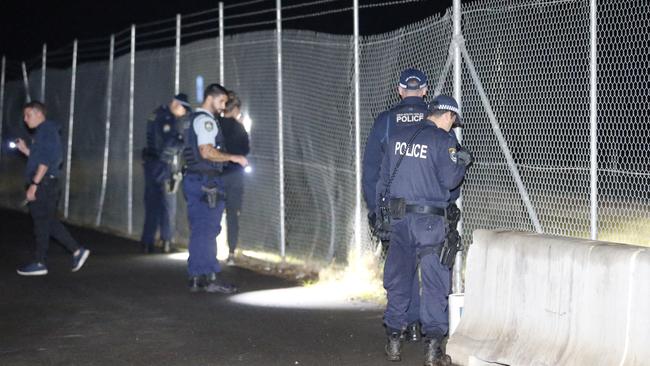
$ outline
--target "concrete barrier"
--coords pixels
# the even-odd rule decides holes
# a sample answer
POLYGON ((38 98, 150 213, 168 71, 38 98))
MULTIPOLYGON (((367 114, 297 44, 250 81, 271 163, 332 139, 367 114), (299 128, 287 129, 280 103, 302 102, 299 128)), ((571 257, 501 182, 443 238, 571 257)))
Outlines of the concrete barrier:
POLYGON ((463 316, 457 329, 448 341, 447 352, 457 365, 650 365, 650 249, 626 245, 521 232, 476 230, 467 258, 466 289, 463 316))

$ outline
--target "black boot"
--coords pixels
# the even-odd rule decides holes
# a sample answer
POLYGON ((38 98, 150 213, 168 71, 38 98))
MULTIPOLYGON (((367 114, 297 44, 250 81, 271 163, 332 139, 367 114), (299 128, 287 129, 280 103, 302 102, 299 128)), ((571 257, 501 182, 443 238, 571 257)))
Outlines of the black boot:
POLYGON ((206 277, 206 285, 204 288, 205 291, 211 293, 219 293, 230 294, 234 293, 238 291, 237 287, 229 283, 225 282, 221 279, 220 275, 216 273, 212 273, 206 277))
POLYGON ((416 321, 408 326, 405 333, 405 337, 406 341, 411 342, 419 342, 421 338, 420 327, 419 322, 416 321))
POLYGON ((426 338, 425 341, 425 349, 424 366, 452 366, 451 357, 443 353, 441 346, 442 346, 442 340, 437 338, 426 338))
POLYGON ((385 351, 388 361, 401 361, 401 334, 397 332, 392 332, 388 337, 386 346, 385 347, 385 351))
POLYGON ((190 292, 196 293, 197 292, 203 291, 203 290, 205 286, 205 282, 202 276, 192 276, 191 278, 190 276, 188 283, 190 292))
POLYGON ((149 244, 150 243, 142 243, 142 250, 143 254, 150 254, 154 252, 154 247, 153 243, 149 244))

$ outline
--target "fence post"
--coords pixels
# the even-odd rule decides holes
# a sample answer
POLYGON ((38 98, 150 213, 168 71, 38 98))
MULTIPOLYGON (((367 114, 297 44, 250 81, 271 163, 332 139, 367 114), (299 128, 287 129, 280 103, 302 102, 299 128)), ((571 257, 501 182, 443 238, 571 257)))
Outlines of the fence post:
POLYGON ((358 255, 361 251, 361 162, 361 153, 360 148, 361 144, 360 137, 360 80, 359 29, 359 4, 358 0, 353 0, 353 12, 354 66, 354 111, 355 145, 355 215, 354 230, 355 234, 354 241, 354 249, 358 255))
POLYGON ((134 24, 131 27, 130 61, 129 98, 129 122, 128 145, 128 181, 127 214, 127 231, 130 236, 132 233, 133 199, 133 131, 134 109, 134 86, 135 52, 135 33, 136 29, 134 24))
POLYGON ((175 56, 175 65, 174 92, 174 96, 180 92, 180 58, 181 36, 181 14, 177 14, 176 21, 176 33, 175 56))
POLYGON ((40 96, 41 102, 45 103, 45 96, 46 90, 45 92, 46 82, 46 76, 47 54, 47 44, 45 43, 43 44, 42 55, 42 64, 41 83, 40 96))
MULTIPOLYGON (((458 102, 459 109, 462 114, 462 58, 459 46, 457 42, 453 42, 453 91, 454 99, 458 102)), ((456 255, 452 277, 452 293, 463 293, 462 277, 463 253, 459 251, 456 255)), ((461 0, 453 0, 453 38, 461 36, 461 0)), ((462 128, 456 128, 455 130, 458 142, 462 144, 462 128)), ((462 219, 458 223, 458 232, 462 237, 463 231, 463 223, 462 219)), ((456 202, 457 207, 462 210, 462 192, 456 202)))
POLYGON ((278 82, 277 86, 278 102, 278 133, 279 147, 278 151, 279 169, 279 182, 280 204, 280 254, 283 260, 286 254, 285 219, 285 205, 284 182, 284 155, 283 132, 283 86, 282 63, 282 16, 281 0, 276 0, 276 38, 277 60, 277 68, 278 82))
MULTIPOLYGON (((3 54, 2 58, 0 76, 0 141, 4 141, 3 137, 3 133, 4 109, 4 99, 5 85, 6 63, 6 58, 3 54)), ((2 150, 0 147, 0 159, 1 157, 2 150)))
POLYGON ((224 9, 223 2, 219 2, 219 61, 219 83, 223 86, 225 82, 224 77, 224 36, 225 32, 224 19, 224 9))
POLYGON ((25 92, 26 94, 26 101, 27 103, 31 102, 31 99, 29 87, 28 73, 27 72, 26 63, 23 61, 21 65, 22 69, 23 80, 25 92))
POLYGON ((597 241, 598 235, 597 219, 598 209, 597 193, 598 188, 597 183, 597 153, 597 107, 597 18, 597 0, 590 0, 590 238, 597 241))
POLYGON ((106 104, 105 138, 104 151, 103 158, 102 179, 99 204, 95 224, 98 227, 101 223, 101 219, 102 217, 106 191, 107 179, 108 160, 109 156, 110 140, 111 113, 112 107, 112 84, 114 60, 114 51, 115 39, 114 35, 111 35, 110 42, 109 65, 108 72, 106 104))
POLYGON ((74 120, 75 97, 76 81, 77 58, 78 52, 78 42, 75 38, 73 45, 72 68, 71 83, 70 102, 67 145, 66 166, 66 176, 64 200, 64 218, 67 219, 69 215, 69 194, 70 190, 71 168, 72 147, 74 120))

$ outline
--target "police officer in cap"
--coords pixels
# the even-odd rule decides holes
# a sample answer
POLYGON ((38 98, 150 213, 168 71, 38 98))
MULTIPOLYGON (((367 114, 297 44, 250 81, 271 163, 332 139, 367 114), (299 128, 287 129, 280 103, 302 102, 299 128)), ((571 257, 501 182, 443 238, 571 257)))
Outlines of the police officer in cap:
POLYGON ((178 157, 183 145, 182 124, 181 119, 192 110, 186 94, 177 94, 167 105, 162 105, 155 109, 147 123, 147 144, 143 152, 145 180, 145 218, 141 241, 145 253, 153 252, 156 231, 160 228, 160 237, 163 243, 163 252, 171 252, 175 230, 176 198, 176 192, 181 176, 178 171, 178 157))
POLYGON ((451 129, 461 118, 456 100, 448 96, 439 96, 431 103, 426 122, 398 129, 391 133, 383 159, 377 188, 379 212, 389 212, 391 232, 389 247, 384 270, 384 286, 387 291, 387 305, 384 318, 388 339, 385 349, 388 360, 396 361, 401 360, 401 334, 408 324, 407 313, 414 285, 421 277, 421 290, 420 319, 425 337, 425 365, 451 365, 451 359, 443 353, 441 345, 448 332, 448 296, 450 290, 453 255, 448 252, 450 242, 456 242, 450 235, 455 232, 449 229, 447 208, 453 192, 462 183, 467 168, 473 161, 471 154, 459 145, 451 129))
MULTIPOLYGON (((369 223, 374 233, 377 226, 375 211, 376 207, 376 186, 379 179, 379 171, 383 156, 386 152, 389 136, 398 129, 407 126, 412 126, 424 122, 428 108, 423 98, 427 92, 427 76, 421 71, 414 68, 407 68, 400 74, 397 90, 402 100, 390 109, 379 114, 374 123, 367 140, 363 161, 362 185, 364 198, 369 212, 369 223)), ((406 335, 407 340, 416 342, 420 340, 419 319, 419 288, 414 286, 408 313, 409 327, 406 335)), ((388 232, 378 234, 385 251, 388 246, 389 239, 388 232)))
POLYGON ((219 84, 211 84, 205 89, 203 105, 190 115, 190 122, 186 134, 183 156, 185 160, 185 175, 183 181, 183 190, 187 205, 190 232, 188 265, 189 287, 191 292, 205 291, 209 292, 232 293, 237 291, 236 287, 223 281, 219 275, 221 270, 216 257, 216 238, 221 229, 220 223, 224 208, 224 187, 221 175, 224 164, 228 162, 245 166, 249 163, 244 156, 228 154, 222 151, 224 145, 223 134, 217 119, 224 109, 228 98, 228 91, 219 84))

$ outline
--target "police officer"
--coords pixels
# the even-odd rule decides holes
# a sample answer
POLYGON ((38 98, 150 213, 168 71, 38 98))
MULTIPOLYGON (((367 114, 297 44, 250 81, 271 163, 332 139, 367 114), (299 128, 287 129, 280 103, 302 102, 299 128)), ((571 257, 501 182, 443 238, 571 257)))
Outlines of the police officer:
POLYGON ((211 292, 232 293, 236 291, 236 287, 223 281, 219 275, 221 270, 216 257, 216 238, 221 229, 220 222, 224 208, 222 172, 224 163, 234 163, 245 167, 248 163, 244 156, 230 154, 223 152, 223 134, 216 116, 223 112, 228 98, 228 91, 219 84, 211 84, 205 89, 203 104, 191 114, 189 127, 186 131, 185 145, 183 151, 185 162, 185 175, 183 181, 183 190, 187 205, 190 233, 188 267, 190 292, 206 291, 211 292))
POLYGON ((80 246, 63 225, 57 218, 57 205, 60 192, 58 182, 63 155, 59 127, 57 123, 46 118, 46 107, 42 102, 32 101, 23 107, 24 121, 29 128, 35 130, 32 144, 28 147, 24 140, 18 138, 17 147, 28 158, 25 173, 26 189, 26 198, 33 221, 36 244, 36 248, 34 261, 17 269, 19 275, 29 276, 46 275, 48 271, 45 263, 50 237, 54 238, 67 250, 72 253, 72 271, 76 272, 83 266, 91 251, 80 246))
MULTIPOLYGON (((389 137, 396 130, 405 126, 411 126, 424 122, 427 111, 427 105, 423 99, 427 92, 427 77, 422 71, 412 68, 407 68, 400 75, 397 89, 402 100, 390 109, 379 114, 375 121, 368 137, 365 149, 363 163, 362 184, 364 197, 369 213, 369 223, 372 228, 376 227, 376 186, 379 179, 379 171, 383 156, 386 150, 389 137)), ((419 303, 420 297, 418 285, 415 283, 409 307, 409 324, 406 336, 409 341, 420 341, 419 318, 419 303)), ((387 233, 383 233, 380 238, 385 251, 388 245, 387 233)))
POLYGON ((445 254, 450 240, 447 219, 447 208, 453 190, 457 189, 464 177, 466 169, 473 161, 471 153, 459 146, 454 134, 449 131, 460 116, 456 100, 447 96, 439 96, 431 104, 426 123, 401 128, 391 133, 381 167, 380 179, 377 186, 379 212, 390 212, 391 242, 384 267, 384 286, 387 291, 388 301, 384 317, 388 340, 385 350, 389 360, 401 360, 401 334, 408 324, 407 315, 414 282, 418 283, 421 276, 421 292, 420 319, 425 337, 425 365, 451 365, 451 359, 443 353, 441 345, 448 331, 448 295, 450 291, 451 273, 449 260, 441 264, 440 257, 449 258, 445 254), (419 266, 420 276, 416 275, 419 266))
MULTIPOLYGON (((244 188, 244 171, 242 166, 238 164, 227 164, 224 168, 222 178, 224 182, 225 196, 225 209, 226 213, 229 254, 226 264, 234 266, 235 252, 238 243, 239 225, 239 217, 242 205, 242 200, 244 188)), ((250 143, 248 133, 244 127, 241 109, 241 101, 235 92, 229 90, 228 100, 221 123, 225 142, 225 149, 228 153, 246 156, 250 151, 250 143)))
POLYGON ((178 156, 183 145, 182 124, 180 120, 192 110, 186 94, 180 93, 173 98, 168 104, 162 105, 155 109, 147 123, 147 144, 143 152, 145 180, 145 217, 141 241, 145 253, 153 253, 156 232, 160 227, 160 237, 163 243, 163 252, 170 252, 172 248, 175 229, 176 199, 176 193, 181 175, 177 172, 178 156))

